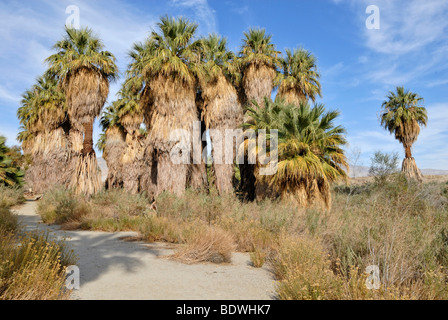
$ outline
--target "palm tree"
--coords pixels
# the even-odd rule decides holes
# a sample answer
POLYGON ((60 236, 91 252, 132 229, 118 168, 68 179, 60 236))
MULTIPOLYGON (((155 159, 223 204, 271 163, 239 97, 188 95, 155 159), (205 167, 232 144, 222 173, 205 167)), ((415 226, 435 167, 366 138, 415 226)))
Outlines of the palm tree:
POLYGON ((213 34, 200 40, 200 47, 198 51, 201 58, 201 63, 198 68, 198 76, 202 97, 202 117, 205 123, 206 130, 212 129, 210 136, 212 144, 213 167, 216 179, 217 190, 221 194, 233 192, 234 163, 225 164, 225 146, 224 139, 226 134, 226 130, 238 128, 242 121, 243 113, 234 84, 239 82, 239 74, 235 62, 235 57, 233 53, 227 49, 227 40, 215 34, 213 34))
POLYGON ((121 158, 126 148, 126 144, 125 137, 126 133, 120 121, 118 107, 118 101, 114 102, 106 108, 102 115, 100 123, 103 130, 103 133, 97 145, 100 150, 103 151, 103 157, 107 163, 108 171, 108 175, 106 181, 106 189, 119 188, 123 185, 122 167, 121 158))
POLYGON ((36 192, 42 192, 56 184, 66 184, 68 180, 69 170, 70 149, 68 137, 68 126, 67 110, 65 102, 65 96, 62 90, 58 87, 56 79, 45 76, 37 79, 36 83, 31 90, 26 91, 21 102, 21 106, 18 110, 17 114, 23 129, 18 138, 22 143, 23 150, 26 154, 30 154, 32 159, 32 165, 27 172, 25 180, 28 188, 32 188, 36 192))
POLYGON ((89 195, 98 192, 101 186, 100 175, 93 146, 93 123, 95 118, 99 116, 108 96, 110 81, 114 81, 118 75, 118 70, 115 62, 115 58, 109 51, 103 51, 104 46, 101 40, 94 35, 91 29, 85 28, 78 30, 66 27, 66 33, 63 40, 57 42, 52 48, 58 52, 45 59, 49 66, 48 74, 56 76, 65 93, 70 119, 81 125, 84 135, 83 147, 77 161, 75 172, 71 185, 77 192, 89 195))
POLYGON ((402 87, 397 87, 395 92, 388 92, 387 100, 383 102, 380 116, 381 120, 381 125, 392 134, 394 134, 396 139, 403 144, 405 151, 405 158, 402 167, 402 171, 408 178, 422 181, 423 176, 417 166, 415 160, 412 156, 412 146, 417 140, 420 130, 420 126, 426 126, 428 119, 427 112, 425 108, 421 106, 423 99, 418 94, 407 91, 402 87))
MULTIPOLYGON (((272 102, 267 99, 263 107, 257 105, 248 111, 253 121, 243 125, 247 129, 257 130, 265 129, 269 137, 271 130, 278 130, 278 149, 272 149, 268 144, 268 152, 278 154, 278 169, 275 174, 263 176, 257 175, 257 183, 262 182, 267 183, 283 198, 291 198, 301 207, 306 207, 315 204, 322 204, 329 209, 331 201, 330 183, 346 176, 344 168, 349 168, 345 156, 341 147, 347 143, 345 139, 345 129, 340 126, 335 126, 334 121, 339 115, 339 111, 326 111, 324 105, 320 104, 311 107, 308 102, 302 101, 299 105, 287 104, 282 100, 272 102)), ((258 151, 258 147, 254 147, 249 152, 249 156, 254 157, 258 151)), ((245 144, 251 144, 249 139, 245 144)))
POLYGON ((267 35, 265 29, 249 29, 249 31, 244 33, 243 44, 239 56, 243 75, 242 84, 246 99, 246 104, 251 103, 254 99, 260 106, 264 101, 265 96, 270 98, 274 87, 274 81, 277 76, 277 68, 280 62, 278 56, 279 52, 275 48, 271 41, 272 35, 267 35))
MULTIPOLYGON (((274 81, 277 76, 277 68, 280 62, 278 56, 279 52, 275 48, 271 41, 271 35, 267 35, 265 29, 249 29, 249 31, 244 33, 243 45, 239 54, 239 63, 243 74, 242 81, 242 86, 244 93, 244 105, 250 105, 255 101, 258 105, 262 105, 266 98, 271 99, 271 95, 274 87, 274 81)), ((254 166, 246 163, 239 166, 241 177, 241 189, 245 199, 251 201, 255 200, 256 190, 255 185, 254 166)), ((247 113, 244 118, 244 122, 251 122, 247 113)))
POLYGON ((0 135, 0 185, 12 187, 17 186, 22 186, 22 181, 23 173, 20 169, 20 167, 16 166, 12 160, 8 155, 11 150, 6 145, 6 138, 0 135))
MULTIPOLYGON (((134 45, 133 61, 128 72, 132 75, 137 75, 135 83, 144 85, 140 102, 144 115, 144 119, 148 132, 148 143, 153 150, 153 161, 155 165, 153 179, 157 181, 157 192, 170 191, 181 195, 189 184, 198 188, 205 183, 205 164, 203 164, 204 170, 196 175, 195 165, 188 164, 173 164, 170 154, 174 147, 180 143, 180 137, 173 139, 169 136, 176 129, 182 129, 189 133, 191 138, 193 131, 193 123, 198 120, 198 112, 196 104, 196 80, 194 72, 194 64, 198 61, 194 50, 198 43, 193 40, 198 26, 183 18, 174 19, 164 16, 157 25, 159 31, 153 31, 145 43, 134 45)), ((190 149, 191 143, 183 146, 190 149)))
POLYGON ((286 57, 281 59, 281 61, 283 72, 276 80, 276 82, 279 86, 277 97, 284 99, 286 103, 298 105, 303 101, 310 99, 315 102, 317 96, 321 96, 321 86, 319 82, 320 75, 317 69, 316 60, 315 56, 309 51, 302 49, 296 49, 292 52, 288 48, 286 51, 286 57))
POLYGON ((119 160, 121 164, 121 173, 123 181, 123 187, 128 191, 132 193, 136 193, 142 190, 146 190, 149 195, 153 194, 149 190, 149 185, 142 187, 141 182, 142 176, 145 176, 146 171, 151 171, 151 168, 145 166, 146 162, 144 155, 145 151, 145 137, 141 135, 140 128, 143 121, 143 110, 138 102, 140 98, 140 94, 133 91, 132 87, 129 86, 132 80, 127 79, 119 93, 119 99, 116 103, 117 116, 119 123, 124 127, 125 147, 119 160))

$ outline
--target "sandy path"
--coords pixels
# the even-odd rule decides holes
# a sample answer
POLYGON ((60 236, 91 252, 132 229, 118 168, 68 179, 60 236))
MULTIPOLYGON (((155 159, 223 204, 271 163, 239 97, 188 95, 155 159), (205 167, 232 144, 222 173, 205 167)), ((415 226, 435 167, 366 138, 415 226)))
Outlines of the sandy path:
POLYGON ((167 245, 159 243, 151 244, 122 241, 123 237, 136 235, 135 233, 125 232, 114 233, 83 231, 62 231, 56 226, 48 226, 41 223, 41 219, 35 212, 36 202, 29 202, 15 210, 25 230, 48 230, 58 237, 66 237, 69 243, 79 258, 77 265, 80 270, 80 276, 81 289, 74 292, 73 299, 101 300, 105 299, 110 300, 132 299, 167 300, 266 300, 275 298, 274 281, 271 274, 265 268, 257 269, 250 266, 250 260, 248 254, 234 253, 231 264, 223 265, 204 264, 188 265, 158 257, 166 255, 172 252, 167 245))

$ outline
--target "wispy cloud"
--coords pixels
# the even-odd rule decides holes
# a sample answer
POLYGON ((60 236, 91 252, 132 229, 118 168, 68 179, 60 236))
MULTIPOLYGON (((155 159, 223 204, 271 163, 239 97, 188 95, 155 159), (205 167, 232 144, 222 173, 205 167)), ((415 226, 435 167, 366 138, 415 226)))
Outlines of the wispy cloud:
POLYGON ((171 5, 180 7, 187 8, 193 11, 195 20, 200 23, 200 29, 203 34, 213 33, 217 32, 217 20, 215 11, 211 8, 207 0, 171 0, 171 5))
MULTIPOLYGON (((65 11, 67 6, 72 5, 79 6, 81 25, 91 27, 104 42, 107 50, 111 52, 116 56, 120 71, 124 72, 128 62, 127 54, 135 41, 142 41, 154 25, 159 16, 144 12, 139 12, 137 8, 131 6, 125 2, 113 0, 109 1, 99 0, 94 2, 81 0, 73 0, 29 2, 25 4, 7 0, 0 3, 0 37, 2 41, 0 48, 0 72, 3 76, 0 85, 0 108, 9 112, 2 115, 1 129, 5 130, 6 122, 9 127, 7 135, 11 143, 15 143, 15 138, 19 125, 15 115, 16 111, 19 106, 20 95, 33 84, 35 78, 43 73, 46 68, 44 61, 52 52, 51 48, 54 43, 62 38, 64 25, 68 16, 65 11)), ((119 86, 118 83, 111 86, 109 101, 114 98, 119 86)))
MULTIPOLYGON (((448 11, 448 2, 444 0, 436 0, 422 1, 418 0, 408 1, 397 1, 382 0, 375 1, 381 12, 381 23, 380 30, 368 30, 366 29, 364 33, 367 39, 367 43, 368 47, 377 52, 396 55, 402 55, 417 51, 436 41, 446 39, 446 32, 448 28, 448 19, 446 19, 448 11)), ((371 1, 365 0, 363 1, 366 5, 371 1)))

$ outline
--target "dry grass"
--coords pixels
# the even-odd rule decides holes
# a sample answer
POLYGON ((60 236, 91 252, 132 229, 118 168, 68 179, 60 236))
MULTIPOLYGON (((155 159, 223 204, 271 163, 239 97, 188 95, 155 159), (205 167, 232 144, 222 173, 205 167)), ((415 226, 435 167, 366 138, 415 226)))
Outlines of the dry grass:
POLYGON ((203 232, 196 232, 192 238, 188 240, 186 245, 172 256, 172 258, 189 264, 202 262, 221 263, 227 263, 231 262, 231 254, 236 248, 232 234, 227 231, 215 227, 209 228, 203 232))
POLYGON ((401 175, 379 188, 373 184, 334 187, 333 193, 334 200, 330 210, 323 210, 318 207, 298 210, 292 203, 267 201, 256 203, 242 203, 233 195, 218 196, 187 190, 184 196, 178 196, 171 193, 163 193, 157 197, 154 212, 147 199, 142 199, 143 206, 131 209, 132 201, 124 201, 132 195, 124 193, 116 197, 125 204, 119 214, 107 215, 111 194, 104 193, 103 198, 93 197, 89 202, 90 206, 95 206, 99 210, 92 211, 82 219, 86 228, 139 231, 145 241, 162 241, 181 244, 180 251, 175 254, 176 258, 188 263, 201 261, 224 262, 232 251, 249 252, 254 267, 269 265, 280 281, 277 292, 281 299, 448 299, 448 184, 435 182, 420 184, 409 182, 401 175), (365 285, 367 276, 364 271, 368 265, 377 265, 380 270, 380 290, 368 290, 365 285))

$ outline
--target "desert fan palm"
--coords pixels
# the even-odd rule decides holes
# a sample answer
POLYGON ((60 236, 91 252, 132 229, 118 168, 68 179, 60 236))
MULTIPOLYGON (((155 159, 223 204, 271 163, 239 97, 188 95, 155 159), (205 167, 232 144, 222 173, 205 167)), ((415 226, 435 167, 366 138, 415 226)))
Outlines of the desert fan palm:
POLYGON ((278 84, 278 97, 285 100, 286 103, 290 103, 298 105, 303 101, 309 99, 315 102, 317 96, 321 96, 320 74, 317 69, 316 58, 312 53, 304 49, 297 49, 292 52, 287 48, 285 57, 281 59, 282 68, 282 72, 276 80, 276 84, 278 84))
MULTIPOLYGON (((216 186, 220 194, 233 192, 233 184, 234 168, 233 161, 230 163, 226 163, 225 146, 224 142, 226 134, 226 130, 237 129, 242 122, 243 112, 234 84, 238 83, 240 77, 233 53, 227 49, 227 43, 226 39, 214 34, 200 40, 200 46, 198 52, 201 58, 201 62, 197 68, 197 72, 201 91, 203 99, 202 108, 202 117, 205 123, 206 129, 211 129, 210 134, 212 145, 212 154, 214 161, 213 165, 216 178, 216 186)), ((228 156, 227 161, 234 157, 228 156)))
MULTIPOLYGON (((243 44, 239 54, 239 64, 242 74, 243 103, 250 106, 254 101, 259 105, 263 104, 266 98, 271 99, 271 95, 274 87, 274 81, 278 74, 276 69, 280 66, 279 53, 272 42, 272 36, 267 34, 265 29, 249 29, 249 31, 244 33, 243 44)), ((241 180, 241 190, 246 200, 254 200, 257 193, 262 193, 265 187, 259 184, 259 192, 255 189, 255 182, 254 167, 246 162, 239 165, 241 180)), ((251 120, 247 112, 244 117, 244 122, 250 122, 251 120)))
POLYGON ((31 188, 37 192, 42 192, 56 184, 67 184, 70 171, 70 143, 68 134, 69 130, 69 124, 64 93, 54 78, 48 76, 38 77, 35 85, 29 90, 22 95, 21 105, 18 110, 17 114, 23 130, 19 133, 18 140, 22 142, 22 148, 26 154, 30 154, 32 160, 32 164, 26 175, 25 179, 27 188, 31 188))
POLYGON ((383 102, 382 109, 380 116, 382 126, 392 134, 394 134, 396 139, 402 144, 405 150, 405 158, 402 167, 402 171, 407 177, 422 181, 422 175, 416 164, 415 160, 412 156, 412 146, 417 140, 420 131, 420 127, 427 125, 428 118, 426 109, 420 105, 424 100, 415 93, 406 90, 402 87, 397 87, 395 92, 390 92, 387 97, 387 100, 383 102))
MULTIPOLYGON (((196 78, 194 74, 194 64, 199 62, 194 48, 198 45, 194 39, 197 29, 197 25, 183 18, 174 19, 166 16, 157 24, 158 30, 153 31, 145 43, 135 45, 130 58, 134 59, 129 69, 129 73, 135 76, 134 83, 138 89, 139 84, 144 85, 140 102, 144 115, 144 119, 148 132, 148 143, 153 150, 152 155, 146 152, 148 158, 154 157, 155 173, 152 180, 156 180, 157 192, 170 191, 180 194, 184 192, 187 186, 200 187, 205 183, 205 163, 203 170, 199 170, 186 159, 190 164, 173 164, 170 154, 174 147, 181 142, 179 137, 176 139, 170 136, 175 129, 183 129, 191 135, 193 131, 193 123, 198 120, 198 112, 196 104, 196 78)), ((184 147, 190 150, 188 142, 184 147)))
POLYGON ((100 175, 94 150, 92 137, 94 119, 99 116, 108 96, 109 88, 109 82, 115 80, 118 74, 115 58, 110 52, 103 50, 104 46, 101 40, 93 34, 92 30, 87 28, 79 29, 66 28, 64 38, 56 43, 53 48, 58 52, 45 59, 49 66, 48 74, 55 76, 66 93, 66 99, 69 115, 72 120, 82 126, 84 135, 83 149, 81 150, 71 184, 77 191, 88 195, 98 192, 101 186, 100 175))
MULTIPOLYGON (((344 127, 334 125, 335 120, 339 115, 339 111, 327 111, 323 105, 319 104, 312 107, 306 102, 301 102, 299 106, 288 104, 281 100, 274 102, 266 101, 264 107, 257 106, 249 110, 254 123, 244 123, 245 128, 257 131, 261 129, 266 130, 268 139, 272 129, 278 130, 278 148, 272 149, 268 146, 268 150, 272 155, 277 152, 278 160, 278 170, 274 175, 257 176, 257 183, 264 181, 283 198, 290 198, 296 201, 302 208, 314 204, 321 204, 328 208, 331 203, 330 183, 346 176, 344 168, 349 168, 342 148, 346 143, 344 127)), ((255 157, 259 150, 255 143, 253 148, 248 150, 250 157, 255 157)), ((250 140, 244 143, 250 145, 250 140)))

